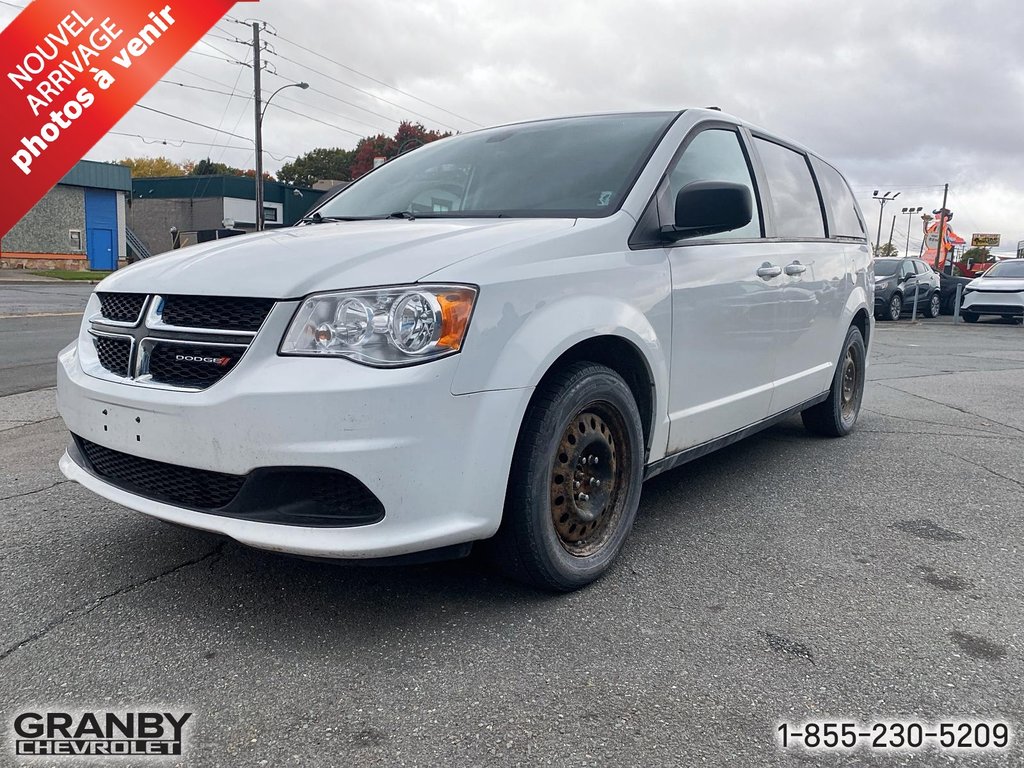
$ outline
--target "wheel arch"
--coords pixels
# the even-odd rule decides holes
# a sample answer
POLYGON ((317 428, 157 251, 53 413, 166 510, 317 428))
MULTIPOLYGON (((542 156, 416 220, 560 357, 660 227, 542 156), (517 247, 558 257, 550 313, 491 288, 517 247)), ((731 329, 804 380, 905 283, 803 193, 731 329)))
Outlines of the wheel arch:
MULTIPOLYGON (((669 351, 671 347, 671 318, 668 301, 660 301, 645 310, 613 297, 597 295, 580 295, 535 307, 511 333, 503 333, 489 341, 490 334, 482 330, 481 345, 465 350, 453 387, 453 394, 499 389, 539 387, 544 379, 561 366, 581 360, 587 360, 606 365, 624 378, 634 394, 643 419, 644 435, 649 461, 662 458, 667 444, 668 382, 669 351)), ((516 429, 521 429, 525 408, 515 423, 516 429)))
POLYGON ((578 342, 561 353, 550 365, 538 382, 537 391, 541 391, 547 381, 566 367, 577 362, 591 362, 606 366, 623 378, 632 393, 640 413, 643 430, 645 455, 649 454, 655 427, 657 392, 654 375, 646 358, 634 344, 621 336, 611 335, 598 335, 578 342))

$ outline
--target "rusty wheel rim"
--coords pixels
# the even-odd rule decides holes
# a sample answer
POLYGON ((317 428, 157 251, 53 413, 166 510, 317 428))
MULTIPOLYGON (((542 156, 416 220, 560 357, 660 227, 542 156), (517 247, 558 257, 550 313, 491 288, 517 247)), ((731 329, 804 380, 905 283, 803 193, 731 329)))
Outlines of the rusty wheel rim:
POLYGON ((553 461, 550 484, 550 506, 553 526, 561 546, 573 556, 586 557, 600 550, 612 536, 622 515, 625 496, 624 479, 629 468, 628 439, 623 419, 613 407, 606 403, 593 403, 584 407, 566 424, 553 461))

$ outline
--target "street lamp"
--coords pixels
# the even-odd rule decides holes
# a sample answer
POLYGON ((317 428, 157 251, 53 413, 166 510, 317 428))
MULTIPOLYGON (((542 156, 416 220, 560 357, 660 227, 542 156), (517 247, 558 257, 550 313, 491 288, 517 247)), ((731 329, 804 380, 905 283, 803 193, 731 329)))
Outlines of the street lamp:
POLYGON ((263 231, 265 222, 264 215, 263 157, 262 126, 264 117, 272 99, 279 93, 288 88, 295 87, 308 90, 309 84, 305 82, 285 84, 272 93, 261 108, 258 89, 256 100, 255 154, 256 158, 256 231, 263 231))
POLYGON ((908 217, 907 237, 906 244, 905 254, 909 259, 909 245, 911 225, 911 221, 913 216, 922 212, 923 207, 919 206, 917 207, 903 207, 901 213, 909 216, 908 217))
POLYGON ((879 190, 874 190, 871 198, 878 201, 880 205, 880 209, 878 229, 876 237, 875 252, 876 256, 879 253, 881 229, 882 225, 882 219, 884 211, 884 205, 888 202, 897 198, 902 193, 898 192, 894 194, 888 190, 884 195, 879 195, 879 190))

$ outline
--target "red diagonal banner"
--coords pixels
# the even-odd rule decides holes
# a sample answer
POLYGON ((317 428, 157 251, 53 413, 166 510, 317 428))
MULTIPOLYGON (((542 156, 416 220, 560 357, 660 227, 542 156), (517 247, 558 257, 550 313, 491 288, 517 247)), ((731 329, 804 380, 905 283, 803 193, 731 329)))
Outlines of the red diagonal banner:
POLYGON ((0 35, 0 189, 4 203, 0 208, 0 238, 5 234, 65 175, 236 2, 226 0, 34 0, 0 35))

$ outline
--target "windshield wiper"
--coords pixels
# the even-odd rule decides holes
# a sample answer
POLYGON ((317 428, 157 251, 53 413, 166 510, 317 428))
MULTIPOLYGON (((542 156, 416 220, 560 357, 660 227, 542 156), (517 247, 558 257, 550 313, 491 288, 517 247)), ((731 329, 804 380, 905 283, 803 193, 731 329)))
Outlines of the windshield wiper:
POLYGON ((389 214, 384 218, 391 219, 405 219, 411 221, 416 219, 415 215, 408 211, 397 211, 389 214))
POLYGON ((326 222, 351 221, 361 221, 377 217, 357 217, 335 216, 324 216, 316 212, 301 219, 299 223, 309 223, 318 224, 326 222))

